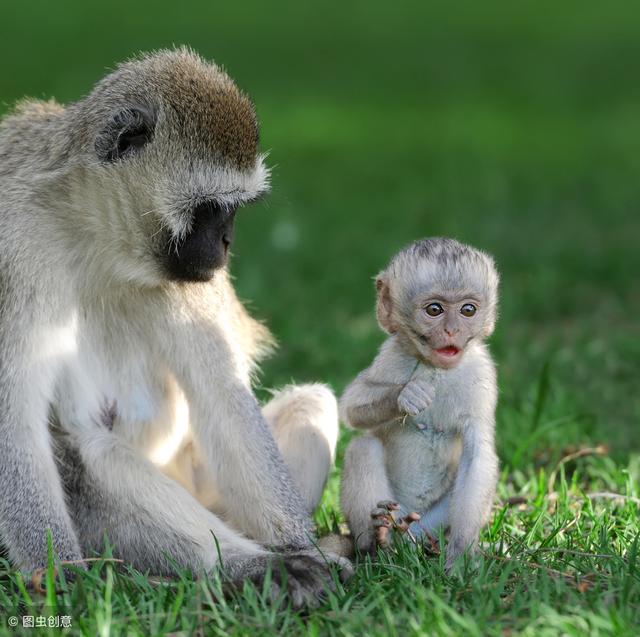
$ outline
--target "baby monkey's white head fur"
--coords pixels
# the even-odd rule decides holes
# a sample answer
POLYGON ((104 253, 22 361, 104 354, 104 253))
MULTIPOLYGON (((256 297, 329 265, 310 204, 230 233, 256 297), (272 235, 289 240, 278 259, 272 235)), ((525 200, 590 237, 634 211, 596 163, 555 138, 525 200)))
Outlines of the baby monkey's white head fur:
POLYGON ((260 196, 268 189, 268 172, 258 151, 258 127, 253 105, 223 70, 187 49, 157 52, 126 62, 99 82, 87 97, 63 109, 52 105, 47 114, 56 142, 50 146, 64 149, 50 159, 59 180, 57 191, 67 220, 80 227, 85 249, 75 254, 95 254, 91 264, 77 264, 110 270, 111 278, 147 285, 157 285, 165 281, 207 281, 226 263, 233 232, 235 211, 239 206, 260 196))
POLYGON ((494 330, 497 308, 499 277, 492 258, 485 253, 451 239, 441 238, 430 238, 415 242, 399 252, 376 278, 378 322, 385 331, 396 336, 420 359, 437 367, 448 368, 456 366, 462 358, 466 348, 475 341, 487 338, 494 330))

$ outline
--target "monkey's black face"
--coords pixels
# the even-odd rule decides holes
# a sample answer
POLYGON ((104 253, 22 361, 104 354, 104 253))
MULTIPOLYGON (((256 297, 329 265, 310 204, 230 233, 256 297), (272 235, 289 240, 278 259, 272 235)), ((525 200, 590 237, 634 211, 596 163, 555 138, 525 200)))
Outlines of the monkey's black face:
POLYGON ((164 265, 170 279, 177 281, 194 282, 203 282, 211 279, 216 270, 226 265, 230 246, 233 238, 235 210, 224 207, 214 202, 206 202, 195 207, 192 213, 192 222, 189 230, 180 239, 168 238, 165 248, 164 265))
POLYGON ((92 184, 91 198, 98 204, 102 232, 94 233, 104 245, 105 241, 117 252, 104 264, 121 283, 157 287, 170 282, 207 282, 226 265, 233 236, 235 209, 261 197, 269 188, 269 171, 258 151, 258 124, 252 103, 235 86, 230 78, 214 65, 207 64, 190 53, 182 51, 143 58, 126 64, 96 87, 86 112, 88 136, 79 137, 89 155, 85 168, 92 178, 77 180, 80 205, 85 207, 84 184, 92 184))

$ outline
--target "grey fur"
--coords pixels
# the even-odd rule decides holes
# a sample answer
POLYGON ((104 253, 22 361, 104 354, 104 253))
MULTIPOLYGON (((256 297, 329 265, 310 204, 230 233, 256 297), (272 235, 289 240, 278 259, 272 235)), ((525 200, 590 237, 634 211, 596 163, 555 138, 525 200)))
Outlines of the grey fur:
MULTIPOLYGON (((51 528, 56 553, 62 560, 76 560, 102 548, 106 533, 117 554, 141 570, 170 572, 175 565, 197 571, 214 569, 218 561, 214 534, 225 561, 240 578, 243 564, 254 564, 246 573, 258 578, 255 565, 271 554, 264 546, 309 548, 313 531, 309 511, 317 502, 335 448, 337 414, 334 396, 320 385, 277 396, 266 416, 279 424, 273 431, 250 389, 250 379, 258 361, 273 343, 267 329, 249 316, 236 296, 225 267, 217 269, 206 282, 170 282, 163 259, 190 232, 198 204, 213 201, 224 211, 256 198, 268 189, 268 172, 257 152, 257 126, 252 104, 224 72, 185 49, 148 54, 119 66, 84 99, 64 107, 51 102, 25 102, 0 123, 0 533, 14 565, 24 569, 40 568, 46 561, 45 533, 51 528), (299 474, 300 454, 307 454, 314 485, 299 474), (135 138, 133 150, 121 145, 125 134, 135 138)), ((302 585, 312 599, 330 579, 324 560, 316 556, 317 566, 302 585)))
POLYGON ((442 526, 451 530, 447 550, 447 567, 451 567, 462 552, 476 545, 480 529, 490 515, 497 477, 494 437, 497 390, 495 368, 483 340, 492 333, 496 319, 498 276, 490 256, 450 239, 428 239, 411 244, 392 259, 387 269, 378 275, 376 286, 378 291, 377 314, 381 327, 391 334, 370 366, 349 385, 340 401, 341 418, 352 427, 368 430, 366 435, 355 439, 346 450, 341 489, 342 508, 359 548, 367 550, 375 544, 373 516, 379 516, 378 501, 397 501, 403 514, 415 509, 423 518, 410 527, 414 533, 434 532, 442 526), (440 304, 441 315, 430 317, 425 310, 433 303, 440 304), (461 307, 472 302, 476 312, 469 317, 462 316, 461 307))

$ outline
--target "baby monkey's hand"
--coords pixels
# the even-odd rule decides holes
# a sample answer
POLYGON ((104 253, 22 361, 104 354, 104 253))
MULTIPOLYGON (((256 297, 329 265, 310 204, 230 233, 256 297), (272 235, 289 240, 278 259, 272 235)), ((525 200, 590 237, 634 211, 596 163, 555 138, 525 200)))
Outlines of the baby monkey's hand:
POLYGON ((398 396, 397 403, 400 412, 412 416, 414 416, 431 405, 435 392, 431 385, 426 381, 419 379, 411 379, 404 387, 398 396))

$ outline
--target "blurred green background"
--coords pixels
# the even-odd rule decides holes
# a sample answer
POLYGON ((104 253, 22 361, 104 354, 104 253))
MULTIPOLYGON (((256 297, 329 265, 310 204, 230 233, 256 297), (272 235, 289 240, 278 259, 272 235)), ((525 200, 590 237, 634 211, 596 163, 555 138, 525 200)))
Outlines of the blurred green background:
POLYGON ((82 96, 110 67, 138 51, 185 44, 223 65, 255 101, 262 126, 262 145, 273 168, 273 192, 266 202, 241 212, 233 268, 240 294, 273 329, 282 346, 264 368, 263 386, 308 380, 326 380, 338 391, 371 359, 383 337, 374 322, 372 277, 402 245, 421 236, 450 235, 494 253, 502 273, 502 313, 492 347, 499 364, 501 383, 498 438, 503 459, 523 453, 523 441, 532 460, 558 454, 563 446, 607 442, 621 458, 640 446, 640 327, 640 249, 640 10, 634 2, 381 2, 168 2, 3 2, 0 7, 1 111, 24 95, 70 101, 82 96))

